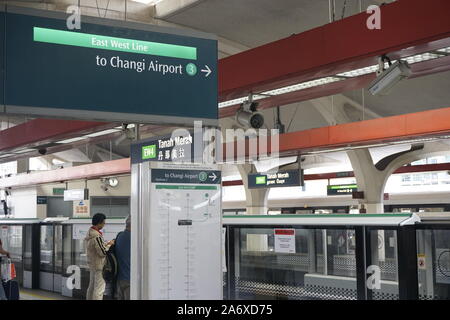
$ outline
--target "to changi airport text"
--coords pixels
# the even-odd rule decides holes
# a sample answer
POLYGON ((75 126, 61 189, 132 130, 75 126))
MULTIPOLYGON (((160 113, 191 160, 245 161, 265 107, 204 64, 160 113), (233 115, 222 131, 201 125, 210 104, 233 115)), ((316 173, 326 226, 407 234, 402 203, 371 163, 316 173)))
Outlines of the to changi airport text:
POLYGON ((114 56, 108 59, 97 55, 96 58, 96 65, 104 67, 108 65, 114 68, 121 69, 126 69, 133 70, 140 73, 140 72, 147 71, 162 73, 162 75, 171 74, 178 74, 183 75, 183 68, 181 64, 177 65, 164 64, 160 63, 156 60, 147 62, 145 59, 139 60, 131 60, 123 59, 118 56, 114 56))

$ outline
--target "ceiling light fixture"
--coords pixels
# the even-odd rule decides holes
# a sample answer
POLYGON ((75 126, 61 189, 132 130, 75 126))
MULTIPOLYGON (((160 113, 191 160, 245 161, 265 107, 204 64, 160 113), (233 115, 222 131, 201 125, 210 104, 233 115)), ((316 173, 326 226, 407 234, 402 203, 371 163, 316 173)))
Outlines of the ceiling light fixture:
POLYGON ((148 5, 153 5, 158 4, 156 3, 163 1, 161 0, 132 0, 132 1, 148 5))
POLYGON ((84 140, 87 138, 83 136, 81 137, 77 137, 69 139, 58 141, 55 143, 61 144, 70 143, 79 141, 84 140))
POLYGON ((100 136, 115 133, 121 131, 117 129, 109 129, 107 130, 106 130, 85 135, 84 137, 86 137, 91 138, 100 136))

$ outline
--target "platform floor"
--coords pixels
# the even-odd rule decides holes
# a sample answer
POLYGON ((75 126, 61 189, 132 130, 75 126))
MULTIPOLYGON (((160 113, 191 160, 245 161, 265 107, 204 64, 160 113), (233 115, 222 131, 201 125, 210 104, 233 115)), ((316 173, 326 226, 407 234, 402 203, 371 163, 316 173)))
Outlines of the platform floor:
POLYGON ((29 289, 20 288, 20 300, 73 300, 75 299, 69 297, 65 297, 57 293, 47 291, 43 290, 29 289))

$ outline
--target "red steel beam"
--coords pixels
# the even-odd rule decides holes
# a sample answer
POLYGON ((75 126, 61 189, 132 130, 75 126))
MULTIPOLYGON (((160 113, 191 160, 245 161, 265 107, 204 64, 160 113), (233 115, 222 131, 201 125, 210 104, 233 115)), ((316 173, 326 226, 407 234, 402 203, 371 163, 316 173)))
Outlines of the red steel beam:
MULTIPOLYGON (((258 110, 266 109, 314 99, 337 94, 349 91, 365 88, 369 85, 372 80, 376 78, 376 73, 371 73, 361 76, 355 77, 324 85, 309 88, 258 100, 258 110)), ((409 78, 411 79, 450 70, 450 56, 440 58, 418 63, 411 65, 412 74, 409 78)), ((234 105, 219 109, 219 118, 234 116, 237 111, 240 107, 240 105, 234 105)))
POLYGON ((44 119, 34 119, 5 130, 0 131, 0 151, 3 151, 20 147, 26 145, 30 146, 37 145, 43 145, 49 142, 61 139, 65 139, 77 136, 81 133, 88 133, 113 127, 112 123, 85 121, 64 120, 44 119))
MULTIPOLYGON (((324 150, 331 150, 336 148, 362 146, 369 144, 378 144, 414 138, 427 137, 436 137, 450 135, 450 108, 444 108, 369 120, 355 122, 300 131, 282 134, 279 135, 279 153, 284 156, 291 155, 297 155, 301 153, 324 150)), ((252 158, 256 158, 260 154, 268 154, 272 153, 270 140, 260 145, 258 139, 259 138, 245 139, 245 148, 237 149, 237 142, 224 143, 223 148, 222 155, 225 162, 233 159, 227 159, 227 148, 234 149, 234 159, 252 158), (256 143, 259 145, 258 150, 250 152, 249 144, 256 143)))
POLYGON ((392 58, 398 58, 444 47, 450 45, 450 20, 447 15, 450 10, 450 0, 429 0, 425 2, 421 0, 401 0, 381 7, 381 29, 369 30, 366 25, 369 15, 365 12, 298 34, 219 60, 219 100, 223 101, 244 96, 251 92, 260 92, 334 74, 375 64, 378 56, 389 53, 392 58))
POLYGON ((130 158, 89 164, 49 171, 38 172, 27 174, 21 174, 6 178, 0 179, 0 188, 16 187, 31 186, 49 183, 69 181, 84 179, 93 179, 101 177, 125 174, 129 174, 131 169, 130 164, 130 158))

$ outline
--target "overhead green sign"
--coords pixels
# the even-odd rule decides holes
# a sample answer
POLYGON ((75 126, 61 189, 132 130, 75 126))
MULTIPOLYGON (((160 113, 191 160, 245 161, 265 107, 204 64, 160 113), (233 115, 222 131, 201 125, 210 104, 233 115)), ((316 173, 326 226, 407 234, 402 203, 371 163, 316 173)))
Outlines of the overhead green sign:
POLYGON ((64 195, 64 191, 67 189, 63 188, 53 188, 53 195, 59 195, 63 196, 64 195))
POLYGON ((261 174, 263 173, 251 174, 248 175, 248 189, 259 188, 282 187, 297 186, 302 185, 303 177, 303 173, 298 170, 289 170, 285 171, 280 171, 280 172, 261 174))
POLYGON ((126 52, 177 58, 197 60, 197 49, 193 47, 154 42, 136 40, 132 39, 121 38, 104 36, 96 34, 92 34, 52 29, 47 28, 33 27, 33 41, 73 46, 126 52))
POLYGON ((356 184, 346 184, 342 185, 328 185, 327 188, 327 194, 328 196, 339 195, 350 195, 354 192, 352 191, 357 191, 358 188, 356 184))
POLYGON ((7 6, 0 8, 0 114, 26 115, 40 117, 95 120, 108 122, 183 125, 193 126, 193 120, 202 121, 203 126, 218 125, 218 113, 217 40, 215 36, 195 31, 180 30, 140 23, 81 16, 81 29, 68 30, 66 13, 7 6))

